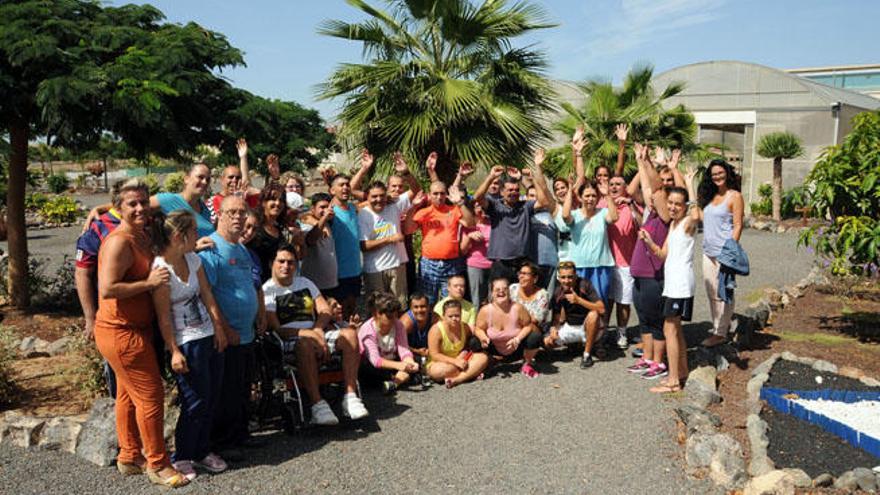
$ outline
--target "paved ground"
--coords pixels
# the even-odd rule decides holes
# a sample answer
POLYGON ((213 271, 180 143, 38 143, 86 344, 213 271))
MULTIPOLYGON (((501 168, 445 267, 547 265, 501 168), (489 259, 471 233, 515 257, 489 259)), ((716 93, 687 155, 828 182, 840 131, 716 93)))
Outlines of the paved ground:
MULTIPOLYGON (((360 425, 320 430, 293 437, 269 433, 265 447, 250 452, 247 461, 221 476, 203 476, 179 493, 403 492, 626 493, 712 493, 711 484, 687 479, 682 468, 681 449, 674 441, 673 412, 677 399, 661 399, 647 392, 647 383, 624 372, 629 359, 598 363, 592 370, 581 371, 570 357, 558 361, 541 363, 542 377, 532 381, 514 373, 448 391, 436 387, 426 392, 402 392, 392 400, 368 392, 366 402, 374 419, 360 425)), ((0 447, 0 493, 155 493, 143 478, 123 478, 111 469, 96 468, 71 455, 0 447)), ((810 270, 811 256, 795 247, 795 234, 772 234, 747 230, 742 241, 751 256, 753 277, 739 279, 741 298, 763 287, 795 282, 810 270)), ((35 232, 30 248, 34 254, 71 252, 76 229, 35 232)), ((702 286, 698 284, 695 323, 707 320, 707 311, 702 286)))

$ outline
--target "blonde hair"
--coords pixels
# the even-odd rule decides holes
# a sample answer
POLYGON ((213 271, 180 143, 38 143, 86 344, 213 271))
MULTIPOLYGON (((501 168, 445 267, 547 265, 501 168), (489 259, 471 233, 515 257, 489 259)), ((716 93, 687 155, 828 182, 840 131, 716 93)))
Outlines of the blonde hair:
POLYGON ((118 186, 118 191, 115 185, 112 197, 112 203, 114 207, 119 208, 122 204, 122 198, 125 193, 133 191, 142 191, 147 196, 149 196, 149 188, 143 180, 139 178, 132 178, 124 182, 118 186))
POLYGON ((153 250, 156 254, 161 254, 171 244, 171 240, 174 235, 188 232, 196 226, 196 219, 192 212, 185 210, 176 210, 166 215, 160 211, 155 212, 152 216, 152 220, 150 225, 153 250))

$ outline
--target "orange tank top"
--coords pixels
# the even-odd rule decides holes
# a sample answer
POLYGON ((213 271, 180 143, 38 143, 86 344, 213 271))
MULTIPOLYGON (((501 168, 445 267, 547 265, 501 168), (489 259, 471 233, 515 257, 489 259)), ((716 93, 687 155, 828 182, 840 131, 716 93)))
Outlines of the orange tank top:
MULTIPOLYGON (((154 314, 153 302, 149 290, 125 299, 99 297, 99 306, 96 316, 96 324, 113 327, 146 329, 151 327, 154 314)), ((149 250, 140 246, 131 234, 116 230, 105 239, 105 241, 113 236, 123 237, 130 247, 133 258, 133 262, 123 277, 123 282, 133 282, 147 279, 150 273, 153 256, 149 250)), ((100 250, 98 264, 99 274, 101 265, 109 261, 105 259, 106 250, 100 250)))

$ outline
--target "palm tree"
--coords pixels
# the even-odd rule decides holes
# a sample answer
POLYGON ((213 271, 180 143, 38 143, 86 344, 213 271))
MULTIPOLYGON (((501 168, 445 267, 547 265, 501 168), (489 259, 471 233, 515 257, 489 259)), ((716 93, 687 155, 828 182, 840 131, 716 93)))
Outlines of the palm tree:
POLYGON ((365 62, 341 64, 319 89, 321 99, 344 98, 339 133, 340 143, 348 150, 367 147, 376 158, 379 169, 389 169, 393 152, 399 150, 419 162, 432 151, 439 152, 438 171, 443 178, 450 178, 456 162, 465 160, 486 165, 523 162, 529 159, 532 146, 549 135, 539 116, 551 107, 553 92, 542 72, 546 64, 542 53, 531 49, 513 47, 513 39, 538 29, 552 27, 541 8, 525 1, 510 5, 507 0, 485 1, 476 6, 470 0, 385 0, 389 8, 387 12, 359 0, 347 0, 349 4, 370 15, 368 20, 354 24, 336 20, 325 21, 318 30, 320 34, 362 42, 365 62))
POLYGON ((776 221, 781 221, 781 201, 783 188, 782 181, 782 160, 795 158, 804 155, 804 150, 801 139, 793 133, 782 131, 768 134, 762 137, 758 144, 757 151, 760 156, 773 159, 772 197, 772 218, 776 221))
MULTIPOLYGON (((584 96, 584 103, 578 107, 566 102, 561 105, 567 115, 553 127, 566 135, 571 135, 579 124, 584 127, 587 144, 584 150, 584 160, 588 173, 601 163, 612 168, 618 153, 618 143, 615 133, 615 127, 622 123, 629 125, 629 141, 645 142, 666 148, 679 148, 686 152, 694 148, 697 128, 693 115, 681 104, 666 110, 663 105, 666 100, 682 92, 684 88, 683 83, 671 83, 659 96, 652 87, 653 67, 649 65, 639 65, 630 70, 621 88, 615 88, 609 81, 591 80, 577 85, 584 96)), ((573 167, 569 152, 553 154, 561 158, 555 162, 557 175, 569 175, 573 167)), ((635 164, 631 159, 627 165, 627 171, 634 172, 635 164)))

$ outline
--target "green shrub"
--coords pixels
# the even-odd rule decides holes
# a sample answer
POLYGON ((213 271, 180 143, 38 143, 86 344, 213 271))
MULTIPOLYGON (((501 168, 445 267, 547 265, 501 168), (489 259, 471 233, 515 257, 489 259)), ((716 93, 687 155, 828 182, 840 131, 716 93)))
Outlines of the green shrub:
POLYGON ((842 144, 828 147, 807 178, 808 189, 812 192, 807 201, 818 218, 832 218, 829 223, 814 226, 802 232, 799 243, 814 248, 836 275, 860 275, 877 277, 880 273, 880 221, 877 216, 880 209, 880 144, 880 111, 860 113, 852 119, 853 128, 842 144))
POLYGON ((163 188, 165 192, 174 193, 178 193, 182 191, 184 187, 184 180, 185 174, 182 172, 173 172, 175 173, 168 174, 165 179, 163 188))
POLYGON ((70 347, 70 353, 82 357, 82 361, 79 365, 67 370, 73 381, 82 390, 93 396, 106 395, 103 358, 96 347, 93 340, 87 339, 81 326, 73 325, 66 331, 72 339, 70 347))
MULTIPOLYGON (((809 194, 806 188, 802 185, 785 191, 782 198, 781 215, 782 219, 795 217, 799 215, 795 208, 800 208, 809 204, 809 194)), ((759 201, 750 203, 750 210, 752 215, 759 216, 770 216, 772 213, 772 185, 765 183, 760 185, 758 189, 759 201)))
POLYGON ((65 175, 61 174, 55 174, 47 177, 46 181, 49 191, 55 194, 60 194, 64 192, 68 189, 69 185, 69 180, 65 175))
POLYGON ((145 175, 142 180, 145 182, 148 187, 150 196, 154 195, 160 192, 160 187, 157 176, 151 173, 145 175))
POLYGON ((15 394, 16 388, 12 376, 11 364, 16 357, 16 350, 14 346, 16 341, 15 335, 12 329, 4 326, 0 326, 0 407, 11 404, 11 399, 15 394))
POLYGON ((74 200, 68 196, 63 196, 59 195, 51 198, 38 210, 40 215, 47 223, 68 223, 73 222, 81 216, 81 212, 74 200))
MULTIPOLYGON (((45 275, 45 260, 31 256, 28 260, 28 270, 27 285, 29 293, 33 299, 38 299, 46 295, 50 282, 49 278, 45 275)), ((8 280, 8 257, 2 257, 0 260, 0 280, 4 281, 8 280)), ((5 283, 0 283, 0 295, 4 300, 8 301, 10 296, 8 292, 8 285, 5 283)))
POLYGON ((27 195, 25 199, 25 209, 32 211, 37 211, 41 209, 49 200, 49 196, 45 194, 38 192, 34 192, 27 195))

